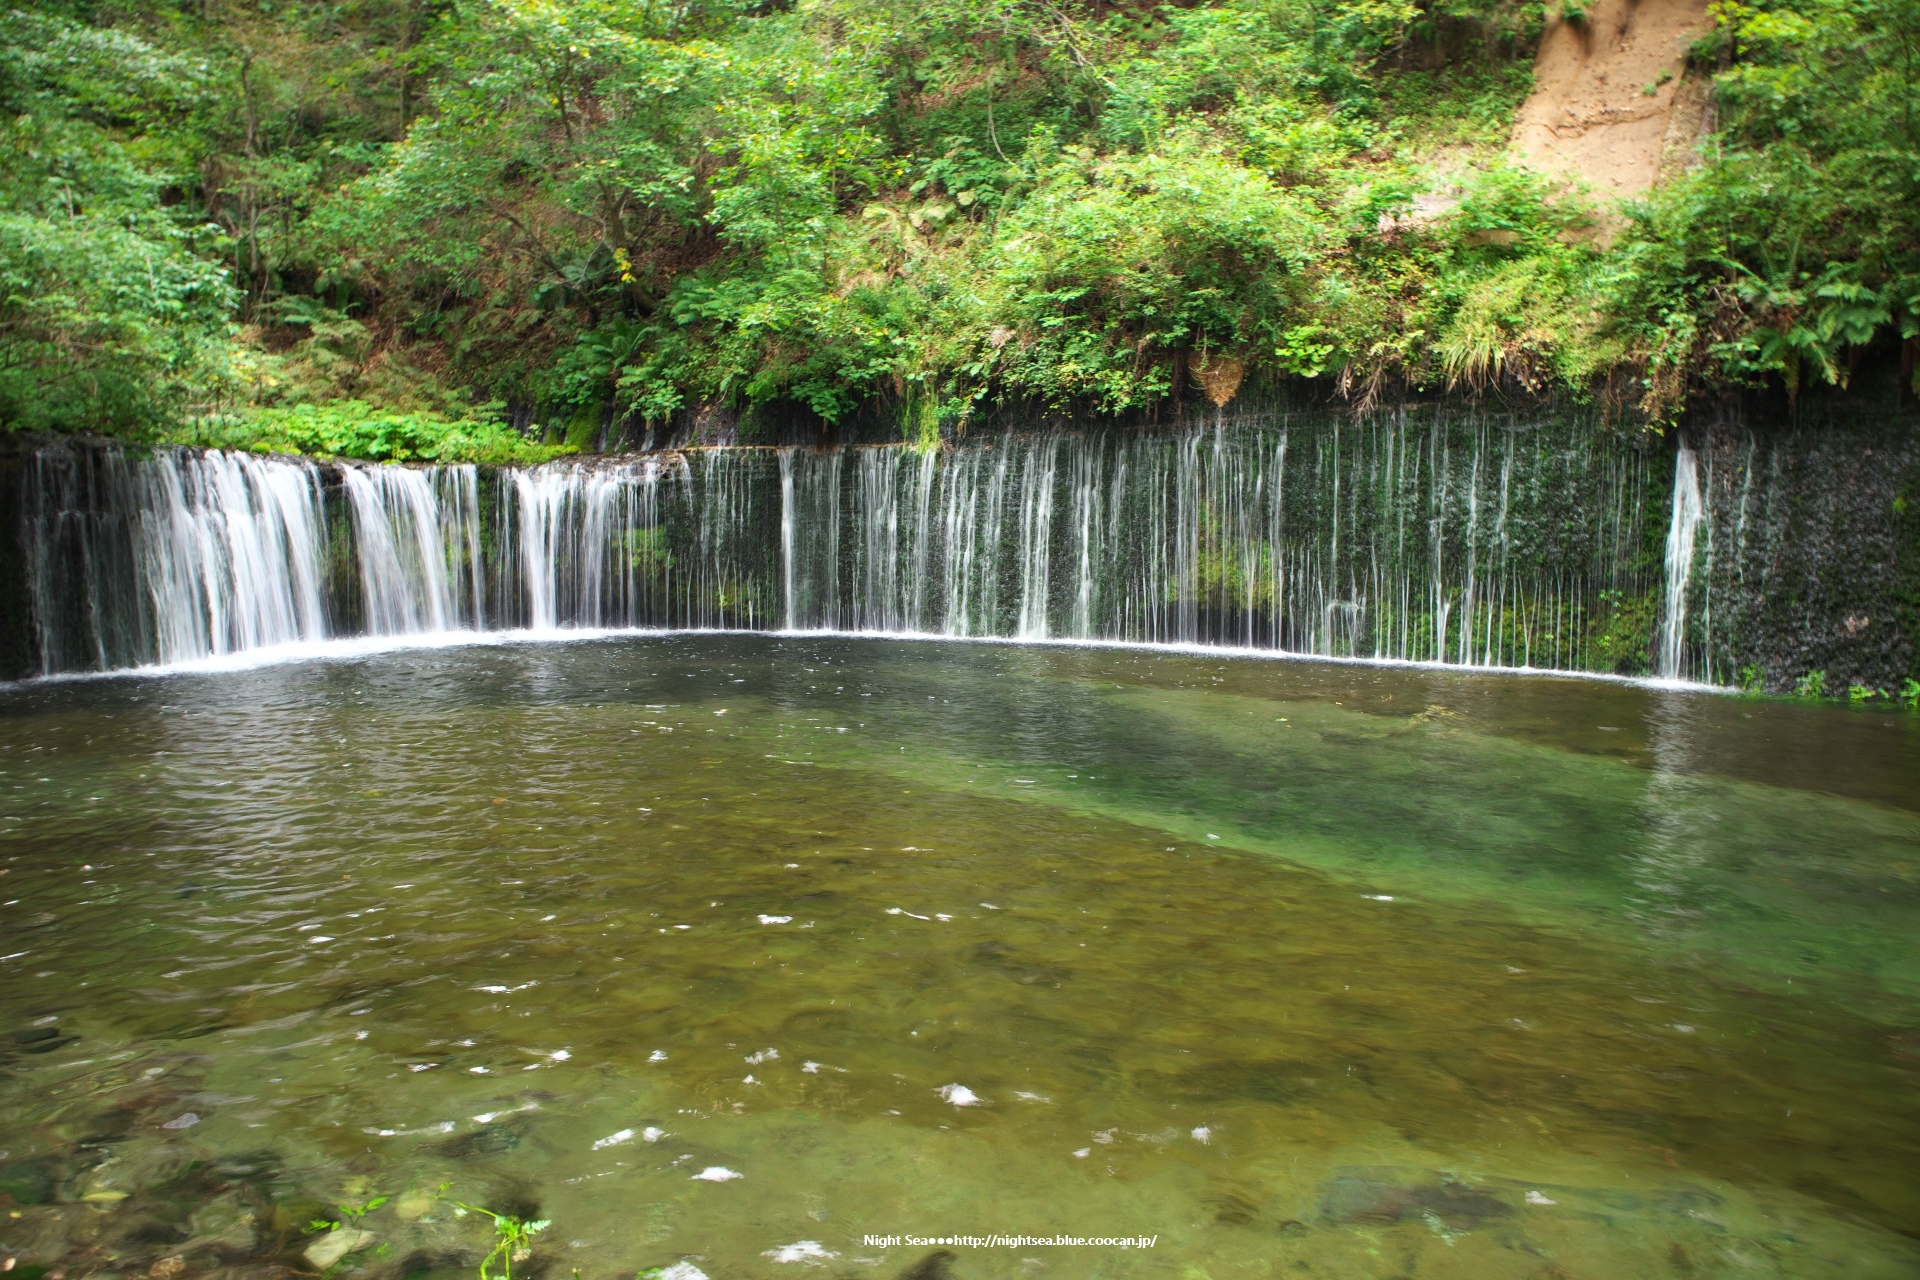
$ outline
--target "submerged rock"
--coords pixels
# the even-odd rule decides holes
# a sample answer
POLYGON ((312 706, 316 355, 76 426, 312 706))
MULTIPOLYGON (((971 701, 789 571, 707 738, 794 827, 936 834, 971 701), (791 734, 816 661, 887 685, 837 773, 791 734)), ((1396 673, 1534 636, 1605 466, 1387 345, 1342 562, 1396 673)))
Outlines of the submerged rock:
POLYGON ((256 1247, 255 1209, 240 1193, 227 1193, 203 1205, 191 1215, 188 1226, 193 1235, 182 1250, 188 1253, 205 1250, 224 1255, 244 1254, 256 1247))
POLYGON ((437 1150, 443 1154, 460 1159, 509 1153, 517 1149, 525 1138, 522 1128, 514 1124, 489 1124, 472 1133, 460 1135, 437 1144, 437 1150))
POLYGON ((333 1265, 348 1254, 372 1244, 375 1239, 373 1233, 341 1225, 321 1236, 303 1252, 302 1257, 316 1268, 323 1271, 333 1265))
POLYGON ((408 1222, 418 1221, 431 1211, 436 1202, 434 1197, 422 1191, 415 1190, 402 1195, 394 1203, 393 1212, 400 1220, 408 1222))
POLYGON ((53 1158, 47 1155, 0 1163, 0 1191, 20 1205, 38 1205, 51 1203, 61 1175, 53 1158))
POLYGON ((57 1027, 48 1026, 21 1029, 8 1033, 5 1038, 10 1048, 15 1052, 23 1054, 41 1054, 51 1052, 77 1041, 79 1036, 62 1033, 57 1027))
POLYGON ((900 1280, 950 1280, 951 1266, 956 1256, 952 1251, 942 1248, 933 1251, 901 1273, 900 1280))
POLYGON ((1322 1189, 1320 1216, 1330 1224, 1391 1225, 1410 1218, 1435 1217, 1452 1230, 1469 1230, 1491 1219, 1512 1216, 1513 1208, 1491 1194, 1443 1179, 1413 1181, 1394 1170, 1354 1169, 1335 1175, 1322 1189))

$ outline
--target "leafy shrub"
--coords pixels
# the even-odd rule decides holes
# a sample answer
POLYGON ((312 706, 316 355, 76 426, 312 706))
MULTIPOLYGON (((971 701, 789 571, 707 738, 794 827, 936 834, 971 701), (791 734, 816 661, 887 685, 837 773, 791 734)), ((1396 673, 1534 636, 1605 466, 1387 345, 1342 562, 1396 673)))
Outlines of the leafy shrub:
POLYGON ((339 401, 321 405, 301 405, 198 418, 168 434, 172 441, 196 446, 264 452, 283 452, 395 462, 425 461, 446 463, 535 464, 572 451, 572 446, 539 444, 529 440, 500 423, 379 410, 359 401, 339 401))

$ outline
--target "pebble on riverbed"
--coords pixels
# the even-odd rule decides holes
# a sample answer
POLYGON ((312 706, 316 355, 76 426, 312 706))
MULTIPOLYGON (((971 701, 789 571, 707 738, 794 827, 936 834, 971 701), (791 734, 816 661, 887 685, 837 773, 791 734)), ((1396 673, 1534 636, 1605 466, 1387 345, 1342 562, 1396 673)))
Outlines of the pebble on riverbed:
POLYGON ((341 1225, 321 1236, 301 1254, 315 1268, 323 1271, 332 1266, 348 1254, 372 1244, 375 1238, 373 1233, 341 1225))

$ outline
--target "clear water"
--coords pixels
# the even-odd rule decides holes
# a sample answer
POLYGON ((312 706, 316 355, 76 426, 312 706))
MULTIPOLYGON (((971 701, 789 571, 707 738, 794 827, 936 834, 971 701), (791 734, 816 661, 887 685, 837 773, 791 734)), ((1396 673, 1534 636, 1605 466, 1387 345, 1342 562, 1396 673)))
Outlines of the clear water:
POLYGON ((0 709, 0 1253, 73 1276, 302 1270, 313 1217, 387 1194, 335 1274, 471 1276, 489 1230, 449 1198, 553 1220, 517 1273, 605 1280, 688 1260, 714 1279, 807 1271, 891 1278, 927 1261, 936 1246, 866 1244, 867 1235, 1153 1236, 1153 1248, 952 1247, 951 1275, 1255 1277, 1908 1276, 1920 1271, 1920 720, 1594 682, 1144 652, 740 635, 433 649, 239 672, 14 686, 0 709))

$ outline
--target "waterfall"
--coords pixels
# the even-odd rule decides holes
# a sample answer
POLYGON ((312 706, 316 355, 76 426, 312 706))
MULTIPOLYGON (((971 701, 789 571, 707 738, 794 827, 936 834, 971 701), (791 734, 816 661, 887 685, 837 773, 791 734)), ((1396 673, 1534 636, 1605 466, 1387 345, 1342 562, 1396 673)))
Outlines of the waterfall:
POLYGON ((327 633, 320 564, 327 531, 317 470, 307 463, 223 453, 167 453, 152 461, 134 462, 119 454, 55 447, 37 453, 24 479, 22 539, 33 625, 42 673, 183 661, 320 638, 327 633))
POLYGON ((1705 516, 1694 451, 1683 441, 1677 449, 1670 522, 1665 549, 1665 577, 1662 618, 1658 638, 1657 672, 1662 679, 1677 680, 1683 676, 1689 595, 1693 575, 1697 534, 1705 516))
POLYGON ((518 499, 521 567, 524 577, 529 626, 535 630, 552 630, 558 627, 558 586, 555 572, 560 554, 573 549, 563 546, 569 516, 582 487, 579 471, 569 467, 553 467, 514 472, 513 481, 518 499))
POLYGON ((1178 430, 1005 433, 950 447, 725 448, 511 468, 373 466, 168 450, 138 459, 108 447, 44 449, 23 472, 24 534, 42 670, 49 672, 169 663, 330 636, 418 636, 476 630, 658 627, 861 631, 979 637, 1226 645, 1331 656, 1572 670, 1680 670, 1692 539, 1702 517, 1691 452, 1681 451, 1665 585, 1641 568, 1667 509, 1645 456, 1574 420, 1520 423, 1438 411, 1385 413, 1365 420, 1249 418, 1178 430), (1644 623, 1665 601, 1665 624, 1651 637, 1644 623))
POLYGON ((1593 637, 1658 589, 1636 569, 1633 552, 1654 512, 1645 460, 1564 424, 1519 430, 1485 421, 1398 415, 1356 424, 1310 424, 1310 457, 1294 460, 1301 427, 1280 420, 1156 434, 1062 431, 998 437, 938 457, 891 450, 796 452, 782 457, 781 571, 791 629, 907 630, 941 634, 1237 645, 1326 655, 1579 670, 1597 659, 1593 637), (905 583, 924 585, 923 594, 900 595, 905 583))
POLYGON ((323 521, 311 468, 217 452, 186 460, 184 465, 141 475, 151 488, 134 535, 152 600, 158 660, 167 662, 317 638, 325 632, 316 565, 323 521))
POLYGON ((779 459, 781 524, 780 537, 782 576, 782 623, 789 626, 796 616, 796 601, 794 583, 795 549, 794 518, 794 482, 793 449, 780 451, 779 459))
POLYGON ((354 533, 365 605, 365 632, 374 635, 438 633, 453 629, 460 620, 461 592, 457 594, 448 555, 449 544, 464 550, 469 541, 460 530, 449 540, 437 472, 378 466, 346 466, 341 475, 352 508, 354 533))
POLYGON ((1056 465, 1061 439, 1051 434, 1040 443, 1024 472, 1021 494, 1018 557, 1021 596, 1019 617, 1013 634, 1022 639, 1044 639, 1048 634, 1050 558, 1056 465))

